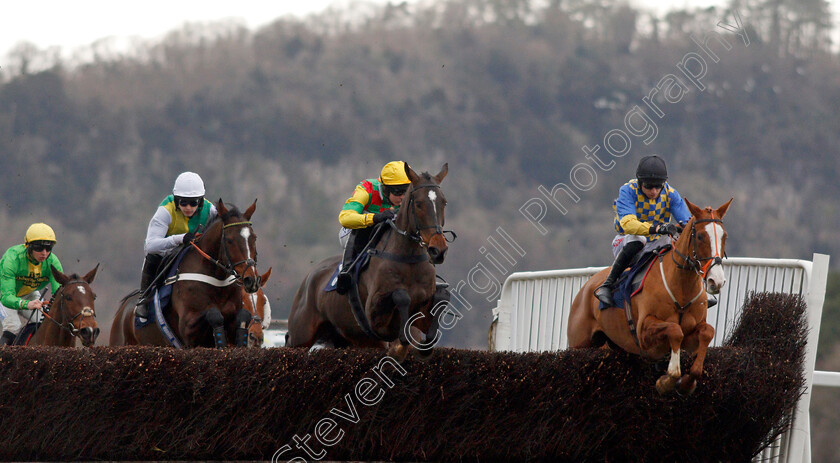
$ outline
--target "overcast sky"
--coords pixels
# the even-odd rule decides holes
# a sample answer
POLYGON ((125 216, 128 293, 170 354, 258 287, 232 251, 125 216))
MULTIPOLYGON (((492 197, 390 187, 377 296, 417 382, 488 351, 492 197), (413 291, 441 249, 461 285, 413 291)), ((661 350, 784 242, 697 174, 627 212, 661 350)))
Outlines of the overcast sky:
MULTIPOLYGON (((279 17, 290 15, 302 17, 310 13, 322 11, 330 5, 345 5, 352 0, 147 0, 140 1, 88 0, 17 0, 5 2, 0 10, 0 56, 4 56, 17 42, 26 41, 33 43, 42 49, 58 45, 66 56, 73 50, 107 37, 152 39, 161 38, 168 32, 180 28, 185 22, 204 22, 230 18, 236 18, 252 29, 268 23, 279 17)), ((642 5, 664 11, 673 8, 678 8, 727 4, 727 0, 631 0, 632 5, 642 5)), ((384 3, 388 0, 359 0, 371 3, 384 3)), ((834 11, 838 9, 837 2, 832 2, 834 11)), ((396 4, 402 0, 391 0, 396 4)))

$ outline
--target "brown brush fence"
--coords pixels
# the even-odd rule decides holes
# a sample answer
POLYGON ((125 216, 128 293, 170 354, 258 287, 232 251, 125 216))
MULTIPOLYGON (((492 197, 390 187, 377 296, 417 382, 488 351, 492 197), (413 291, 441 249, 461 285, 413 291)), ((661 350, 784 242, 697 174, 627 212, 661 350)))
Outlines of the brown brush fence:
MULTIPOLYGON (((725 347, 711 349, 706 362, 706 375, 692 397, 659 397, 653 383, 664 370, 664 364, 649 364, 622 353, 589 349, 546 354, 518 354, 440 349, 427 364, 409 359, 401 370, 375 350, 325 350, 312 355, 301 349, 245 349, 176 351, 162 348, 100 348, 88 349, 23 348, 0 349, 0 430, 0 460, 309 460, 488 461, 516 460, 617 462, 634 461, 746 461, 783 430, 804 385, 802 366, 806 335, 804 304, 798 297, 761 293, 748 299, 739 325, 725 347)), ((690 361, 683 356, 682 368, 687 369, 690 361)))

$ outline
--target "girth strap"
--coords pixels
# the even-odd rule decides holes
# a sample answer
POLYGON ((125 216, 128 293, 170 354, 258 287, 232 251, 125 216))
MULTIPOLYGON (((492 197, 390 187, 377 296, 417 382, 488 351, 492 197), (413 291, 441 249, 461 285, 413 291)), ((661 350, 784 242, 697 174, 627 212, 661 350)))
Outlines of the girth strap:
POLYGON ((219 287, 226 287, 238 282, 235 276, 231 275, 224 280, 221 280, 204 274, 196 273, 176 273, 176 274, 168 278, 164 281, 164 285, 171 285, 178 281, 196 281, 219 287))

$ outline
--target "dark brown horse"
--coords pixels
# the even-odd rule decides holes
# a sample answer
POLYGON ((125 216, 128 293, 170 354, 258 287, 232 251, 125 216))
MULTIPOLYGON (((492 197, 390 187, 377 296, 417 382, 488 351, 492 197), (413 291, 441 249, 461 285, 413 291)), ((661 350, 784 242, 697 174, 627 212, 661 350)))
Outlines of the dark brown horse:
POLYGON ((94 279, 99 265, 80 278, 77 274, 66 275, 52 267, 52 272, 55 279, 61 285, 54 294, 49 304, 49 310, 43 310, 44 318, 27 345, 37 345, 71 347, 75 346, 78 339, 84 347, 93 346, 100 332, 95 317, 94 301, 96 296, 90 286, 94 279))
POLYGON ((206 231, 192 243, 192 247, 178 265, 177 280, 173 284, 169 310, 165 311, 164 316, 168 326, 172 329, 172 341, 164 335, 161 328, 153 321, 139 329, 135 329, 134 318, 134 308, 139 295, 137 291, 124 298, 117 312, 112 326, 110 342, 112 346, 141 344, 186 347, 222 347, 228 345, 228 340, 247 341, 247 327, 244 331, 239 327, 250 324, 251 316, 242 306, 241 287, 250 292, 257 292, 260 279, 256 269, 256 236, 251 225, 250 219, 256 207, 256 201, 242 214, 235 206, 228 209, 220 199, 216 205, 218 216, 208 224, 206 231))
POLYGON ((449 169, 445 163, 436 176, 425 173, 418 175, 406 164, 406 173, 411 182, 394 222, 382 224, 381 235, 371 255, 369 266, 360 276, 357 288, 353 288, 348 295, 339 295, 336 291, 325 292, 324 288, 339 263, 341 256, 334 256, 319 263, 306 277, 297 291, 290 313, 287 347, 309 347, 316 343, 335 346, 389 347, 389 354, 400 360, 404 359, 413 345, 422 356, 429 354, 436 339, 438 307, 433 305, 436 288, 435 264, 443 263, 448 247, 443 231, 446 201, 440 186, 449 169), (349 299, 357 291, 360 304, 354 312, 349 299))
POLYGON ((655 384, 661 394, 671 393, 677 385, 680 393, 691 394, 703 372, 703 366, 708 346, 714 336, 714 328, 706 322, 707 306, 706 292, 717 295, 726 282, 721 264, 725 252, 726 232, 723 227, 722 220, 732 200, 715 209, 707 207, 703 210, 686 200, 692 217, 670 251, 662 255, 653 262, 641 291, 630 299, 630 317, 620 308, 599 309, 598 299, 592 293, 606 278, 609 268, 594 275, 581 289, 572 303, 567 332, 570 347, 593 347, 603 345, 608 341, 628 352, 656 361, 670 356, 667 372, 655 384), (680 349, 685 349, 689 355, 697 353, 688 375, 680 375, 680 349))
POLYGON ((247 328, 247 347, 261 347, 264 341, 264 327, 268 326, 271 318, 270 307, 269 301, 262 289, 269 279, 272 270, 270 267, 260 278, 260 287, 258 291, 251 293, 247 292, 243 286, 241 293, 243 304, 243 308, 253 316, 247 328))

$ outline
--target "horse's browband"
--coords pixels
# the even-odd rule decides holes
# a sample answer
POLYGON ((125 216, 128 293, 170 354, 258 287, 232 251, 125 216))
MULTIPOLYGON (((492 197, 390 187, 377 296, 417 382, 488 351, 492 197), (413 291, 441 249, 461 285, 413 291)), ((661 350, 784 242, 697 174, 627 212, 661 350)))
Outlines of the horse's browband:
POLYGON ((223 226, 223 229, 227 229, 227 228, 235 226, 244 225, 251 226, 252 224, 252 222, 248 221, 244 221, 242 222, 238 222, 227 224, 223 226))

